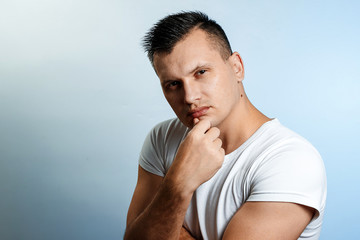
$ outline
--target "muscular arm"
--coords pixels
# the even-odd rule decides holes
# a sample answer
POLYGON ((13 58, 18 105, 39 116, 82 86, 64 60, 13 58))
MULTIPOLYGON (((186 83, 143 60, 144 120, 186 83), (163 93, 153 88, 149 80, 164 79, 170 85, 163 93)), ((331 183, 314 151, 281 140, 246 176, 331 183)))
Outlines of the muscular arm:
POLYGON ((146 197, 150 197, 155 192, 153 190, 145 190, 146 185, 150 185, 145 182, 154 179, 157 181, 156 177, 152 176, 141 168, 139 168, 139 178, 140 180, 135 191, 134 195, 128 214, 127 228, 124 239, 178 239, 186 210, 191 198, 191 195, 181 195, 173 185, 165 179, 160 184, 151 201, 145 199, 146 197), (146 194, 140 192, 144 189, 146 194))
POLYGON ((224 233, 223 240, 233 240, 237 239, 246 240, 250 239, 253 240, 260 240, 264 239, 271 240, 296 240, 298 238, 312 218, 315 210, 305 206, 292 203, 278 202, 246 202, 238 211, 230 221, 224 233))
POLYGON ((127 222, 127 226, 124 239, 178 239, 180 235, 185 237, 185 233, 182 226, 186 212, 194 191, 198 186, 212 177, 221 166, 224 158, 224 149, 221 148, 221 141, 218 137, 220 133, 218 129, 210 127, 210 122, 206 121, 201 121, 191 130, 179 148, 173 163, 164 179, 149 173, 139 167, 139 177, 132 201, 129 208, 127 222))

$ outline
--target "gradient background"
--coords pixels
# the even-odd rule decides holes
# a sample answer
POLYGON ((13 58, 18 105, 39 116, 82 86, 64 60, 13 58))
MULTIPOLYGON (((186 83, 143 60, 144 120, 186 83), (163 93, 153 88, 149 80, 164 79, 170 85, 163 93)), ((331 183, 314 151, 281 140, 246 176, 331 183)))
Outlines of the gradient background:
POLYGON ((257 107, 270 117, 277 117, 283 124, 296 131, 312 142, 322 155, 327 169, 328 185, 328 200, 321 239, 358 239, 360 234, 358 205, 360 176, 359 140, 360 128, 360 60, 360 4, 356 1, 191 1, 159 1, 71 0, 0 0, 0 240, 123 239, 127 210, 136 181, 138 155, 144 138, 152 126, 161 121, 175 116, 162 95, 159 83, 140 45, 142 35, 158 20, 168 14, 183 10, 202 10, 220 23, 228 34, 232 47, 243 56, 246 74, 244 82, 248 96, 257 107))

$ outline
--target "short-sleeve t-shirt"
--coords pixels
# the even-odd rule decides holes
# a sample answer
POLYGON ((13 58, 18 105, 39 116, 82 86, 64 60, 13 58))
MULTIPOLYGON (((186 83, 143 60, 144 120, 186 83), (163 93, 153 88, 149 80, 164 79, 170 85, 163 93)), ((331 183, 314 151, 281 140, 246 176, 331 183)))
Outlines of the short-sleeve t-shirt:
MULTIPOLYGON (((228 223, 243 203, 247 201, 260 201, 289 202, 308 206, 315 209, 316 213, 301 235, 299 239, 315 240, 319 238, 323 218, 326 199, 326 177, 325 168, 321 157, 315 148, 306 140, 294 132, 283 126, 276 118, 264 124, 244 143, 234 151, 226 155, 222 166, 212 178, 198 187, 194 193, 184 220, 184 226, 198 239, 221 239, 228 223)), ((153 128, 146 138, 140 155, 139 164, 145 171, 161 176, 165 176, 172 163, 179 146, 190 130, 177 119, 172 119, 161 123, 153 128)))

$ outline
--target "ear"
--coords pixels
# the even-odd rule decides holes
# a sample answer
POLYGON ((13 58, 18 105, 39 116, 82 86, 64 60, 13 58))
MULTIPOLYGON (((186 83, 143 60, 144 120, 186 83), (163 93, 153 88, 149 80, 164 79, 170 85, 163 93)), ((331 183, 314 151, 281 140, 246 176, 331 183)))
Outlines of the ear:
POLYGON ((244 68, 242 60, 240 54, 238 52, 234 52, 230 57, 230 60, 229 58, 232 67, 238 79, 238 82, 241 82, 244 78, 244 68))

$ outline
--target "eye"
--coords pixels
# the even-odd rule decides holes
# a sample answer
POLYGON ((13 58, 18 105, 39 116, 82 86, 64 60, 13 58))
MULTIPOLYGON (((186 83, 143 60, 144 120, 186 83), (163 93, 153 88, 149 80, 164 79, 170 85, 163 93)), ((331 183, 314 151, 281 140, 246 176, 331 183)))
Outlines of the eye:
POLYGON ((165 89, 174 89, 180 85, 181 84, 180 81, 170 81, 172 82, 168 82, 165 87, 167 88, 165 89))
POLYGON ((203 69, 202 69, 198 71, 197 74, 198 75, 202 75, 207 71, 203 69))

